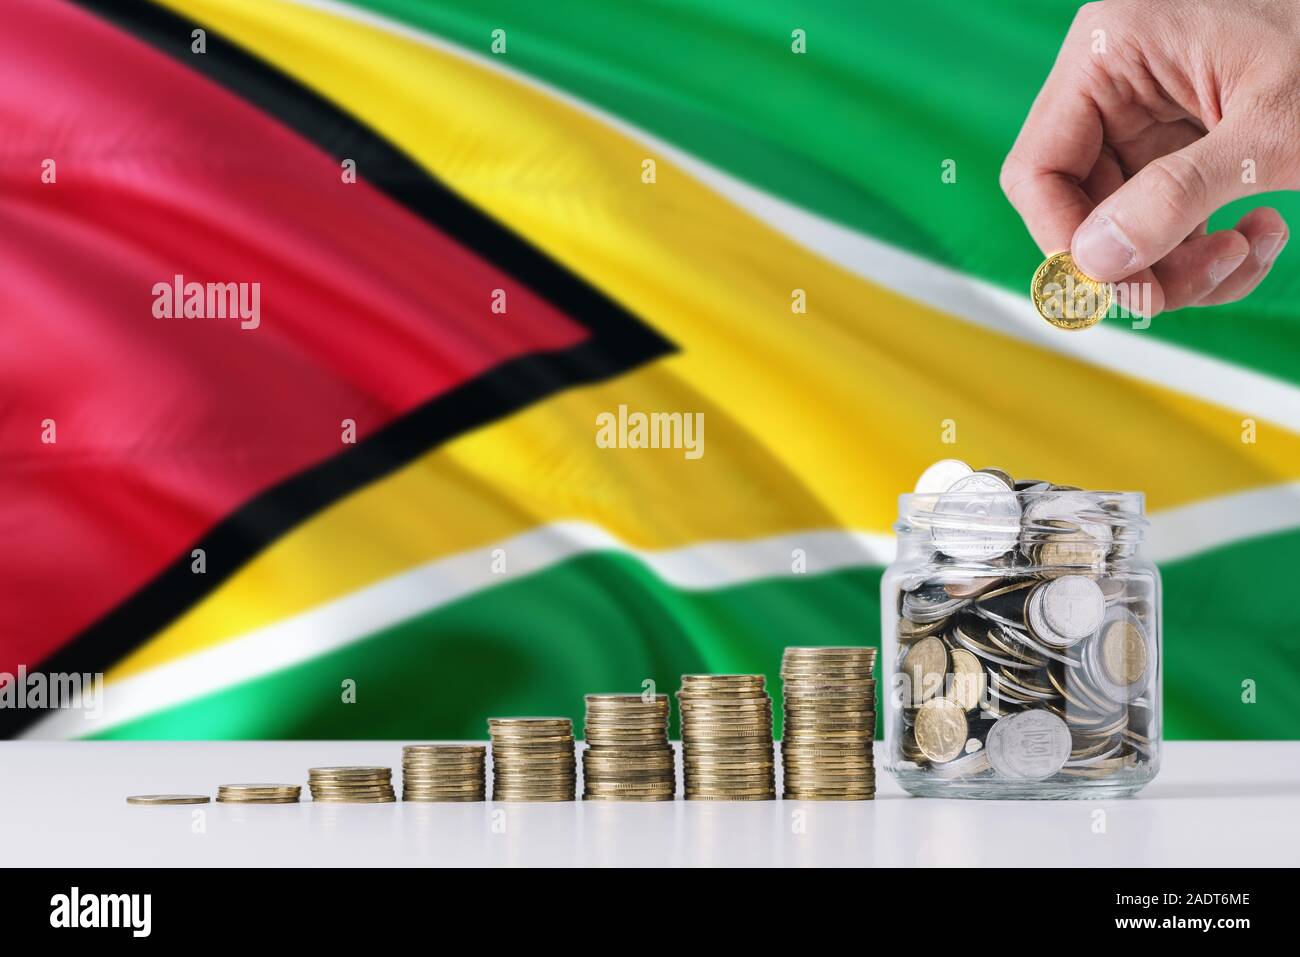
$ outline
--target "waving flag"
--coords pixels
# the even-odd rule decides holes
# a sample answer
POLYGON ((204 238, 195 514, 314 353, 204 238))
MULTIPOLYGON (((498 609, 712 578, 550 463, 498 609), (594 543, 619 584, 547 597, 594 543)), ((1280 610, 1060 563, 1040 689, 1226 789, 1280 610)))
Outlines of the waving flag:
MULTIPOLYGON (((0 671, 108 672, 103 716, 0 710, 0 732, 50 737, 203 738, 481 737, 488 713, 580 714, 583 692, 673 688, 683 671, 776 671, 783 645, 878 641, 880 568, 890 559, 895 500, 929 461, 949 455, 1086 486, 1145 490, 1153 520, 1149 548, 1165 575, 1166 727, 1172 737, 1293 737, 1300 734, 1300 613, 1286 601, 1300 525, 1300 279, 1290 252, 1244 303, 1063 335, 1035 316, 1024 291, 1040 256, 996 188, 997 170, 1072 14, 1069 3, 1011 3, 998 16, 949 0, 872 11, 855 4, 654 4, 280 0, 18 1, 0 38, 0 278, 0 370, 0 671), (696 449, 609 447, 599 428, 642 413, 698 423, 696 449), (260 312, 214 319, 207 304, 231 289, 260 312)), ((1300 221, 1300 202, 1290 195, 1272 203, 1300 221)))

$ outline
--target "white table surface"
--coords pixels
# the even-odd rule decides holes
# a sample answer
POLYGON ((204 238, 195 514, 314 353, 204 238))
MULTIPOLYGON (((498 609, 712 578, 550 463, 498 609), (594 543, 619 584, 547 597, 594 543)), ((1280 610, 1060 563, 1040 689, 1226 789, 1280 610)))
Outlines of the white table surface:
POLYGON ((4 864, 12 866, 222 866, 619 865, 1186 866, 1300 865, 1300 742, 1175 742, 1166 744, 1164 766, 1156 780, 1135 799, 1106 801, 1002 802, 919 799, 905 796, 882 770, 874 802, 659 803, 312 805, 257 806, 223 805, 144 807, 126 805, 126 795, 149 793, 214 793, 219 783, 268 782, 304 783, 308 766, 382 763, 400 771, 400 742, 0 742, 0 829, 4 864))

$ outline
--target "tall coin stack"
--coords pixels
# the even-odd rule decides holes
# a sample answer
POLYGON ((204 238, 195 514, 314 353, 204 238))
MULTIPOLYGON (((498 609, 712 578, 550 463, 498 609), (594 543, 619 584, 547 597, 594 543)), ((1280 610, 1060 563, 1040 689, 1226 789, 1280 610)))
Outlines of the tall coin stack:
POLYGON ((482 802, 486 796, 486 747, 481 745, 411 745, 403 747, 403 800, 419 802, 482 802))
POLYGON ((765 690, 765 678, 761 675, 683 675, 678 697, 680 707, 685 795, 687 800, 771 800, 775 798, 773 730, 771 700, 765 690))
POLYGON ((571 718, 493 718, 488 721, 492 748, 493 770, 493 801, 574 801, 576 788, 576 766, 571 718))
POLYGON ((673 800, 676 790, 675 757, 668 738, 669 702, 667 695, 658 695, 648 698, 635 694, 590 694, 586 696, 585 738, 587 747, 583 752, 583 800, 644 801, 673 800))
POLYGON ((314 802, 351 803, 389 803, 395 801, 395 795, 392 785, 390 768, 374 766, 313 768, 309 770, 309 784, 314 802))
POLYGON ((782 742, 784 798, 804 800, 864 800, 874 798, 873 742, 875 729, 874 647, 787 647, 784 653, 781 670, 784 698, 784 726, 782 742))

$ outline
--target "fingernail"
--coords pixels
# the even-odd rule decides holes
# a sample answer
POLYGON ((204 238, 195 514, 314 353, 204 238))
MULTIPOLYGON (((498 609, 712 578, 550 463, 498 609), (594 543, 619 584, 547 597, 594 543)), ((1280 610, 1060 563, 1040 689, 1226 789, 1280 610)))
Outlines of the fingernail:
POLYGON ((1276 232, 1263 235, 1257 243, 1257 254, 1262 263, 1266 265, 1271 264, 1285 242, 1286 236, 1285 232, 1276 232))
POLYGON ((1216 286, 1234 272, 1246 258, 1246 254, 1221 258, 1213 263, 1210 273, 1212 281, 1216 286))
POLYGON ((1136 249, 1116 223, 1105 217, 1095 217, 1083 226, 1074 239, 1072 246, 1076 265, 1088 276, 1101 280, 1113 280, 1122 278, 1132 272, 1137 260, 1136 249))

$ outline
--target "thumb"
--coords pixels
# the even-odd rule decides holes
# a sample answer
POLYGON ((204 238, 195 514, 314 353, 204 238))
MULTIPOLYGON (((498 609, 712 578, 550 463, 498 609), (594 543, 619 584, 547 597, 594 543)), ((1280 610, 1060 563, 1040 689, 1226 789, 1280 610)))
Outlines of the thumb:
POLYGON ((1100 204, 1074 232, 1071 249, 1076 264, 1086 275, 1101 281, 1118 281, 1160 260, 1224 204, 1253 191, 1253 185, 1241 182, 1241 160, 1250 155, 1226 120, 1204 136, 1180 150, 1155 159, 1100 204))

